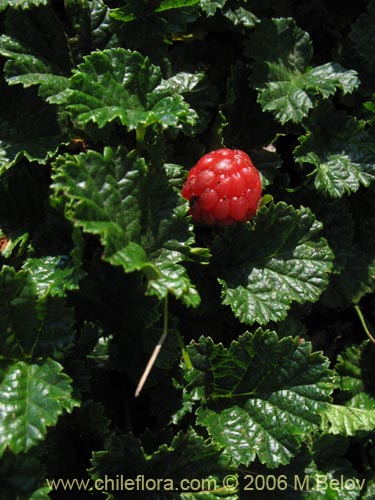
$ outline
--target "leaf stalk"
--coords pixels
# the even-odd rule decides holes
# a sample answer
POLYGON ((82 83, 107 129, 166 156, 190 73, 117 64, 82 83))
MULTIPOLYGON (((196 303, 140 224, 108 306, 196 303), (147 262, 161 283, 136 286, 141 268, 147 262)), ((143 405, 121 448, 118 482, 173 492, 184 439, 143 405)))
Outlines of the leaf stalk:
POLYGON ((359 305, 355 304, 357 305, 354 305, 354 309, 355 309, 358 315, 361 322, 363 328, 366 334, 373 343, 375 344, 375 339, 373 335, 371 333, 367 325, 364 317, 359 305))
POLYGON ((135 392, 135 397, 139 396, 147 379, 156 360, 159 354, 168 333, 168 294, 164 301, 164 315, 163 328, 163 332, 152 354, 140 379, 135 392))

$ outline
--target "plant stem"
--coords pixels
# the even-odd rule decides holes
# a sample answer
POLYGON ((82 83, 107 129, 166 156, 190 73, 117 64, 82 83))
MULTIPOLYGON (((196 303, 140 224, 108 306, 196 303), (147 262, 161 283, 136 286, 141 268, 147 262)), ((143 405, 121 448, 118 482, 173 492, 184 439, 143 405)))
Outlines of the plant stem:
POLYGON ((152 354, 140 379, 135 392, 135 397, 139 396, 146 381, 157 358, 168 333, 168 296, 166 296, 164 303, 164 313, 163 332, 152 354))
POLYGON ((181 350, 184 361, 187 368, 188 369, 192 369, 193 367, 191 360, 183 340, 181 335, 177 330, 177 335, 178 341, 180 345, 181 350))
POLYGON ((136 147, 138 152, 140 152, 143 150, 144 146, 145 130, 146 130, 144 126, 143 125, 139 125, 136 129, 136 147))
POLYGON ((364 317, 360 308, 359 305, 354 305, 354 307, 358 315, 361 322, 363 328, 365 332, 371 341, 375 344, 375 339, 368 328, 364 317))

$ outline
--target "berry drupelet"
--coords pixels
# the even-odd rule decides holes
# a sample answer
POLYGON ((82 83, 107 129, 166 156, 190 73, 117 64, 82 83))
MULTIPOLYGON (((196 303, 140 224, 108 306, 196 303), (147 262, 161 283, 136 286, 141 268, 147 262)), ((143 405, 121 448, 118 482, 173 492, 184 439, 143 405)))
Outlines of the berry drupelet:
POLYGON ((190 211, 193 221, 207 225, 228 225, 238 222, 246 222, 255 216, 261 195, 262 187, 260 174, 247 154, 241 150, 222 148, 204 155, 190 171, 182 190, 182 196, 190 201, 190 211))

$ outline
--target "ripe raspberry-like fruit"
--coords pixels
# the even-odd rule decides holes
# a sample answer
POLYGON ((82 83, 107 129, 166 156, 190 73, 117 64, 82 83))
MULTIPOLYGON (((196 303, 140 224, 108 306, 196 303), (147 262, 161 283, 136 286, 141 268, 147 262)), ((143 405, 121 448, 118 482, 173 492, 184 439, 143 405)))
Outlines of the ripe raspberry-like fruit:
POLYGON ((208 225, 228 225, 249 220, 255 216, 261 195, 262 188, 260 174, 247 154, 240 150, 224 148, 216 150, 204 155, 190 171, 182 190, 182 196, 190 201, 190 213, 194 221, 208 225))

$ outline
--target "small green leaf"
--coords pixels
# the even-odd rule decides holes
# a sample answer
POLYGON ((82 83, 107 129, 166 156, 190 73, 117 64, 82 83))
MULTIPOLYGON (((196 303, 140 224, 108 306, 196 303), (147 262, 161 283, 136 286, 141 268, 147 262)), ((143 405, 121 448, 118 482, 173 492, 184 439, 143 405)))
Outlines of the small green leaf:
POLYGON ((373 49, 375 41, 375 36, 373 27, 375 20, 375 1, 369 0, 367 7, 367 12, 363 12, 352 25, 349 37, 353 43, 356 50, 356 57, 359 57, 365 70, 375 76, 375 64, 373 54, 373 49))
POLYGON ((69 42, 70 48, 74 56, 74 61, 81 62, 83 56, 88 54, 97 49, 103 50, 114 46, 118 43, 116 35, 113 33, 112 22, 109 15, 111 10, 103 0, 64 0, 66 14, 74 31, 75 36, 70 37, 69 42))
POLYGON ((375 199, 371 188, 361 190, 352 196, 332 199, 323 198, 314 196, 316 203, 314 208, 319 219, 323 222, 325 235, 335 256, 334 266, 329 286, 322 298, 329 306, 335 308, 358 303, 364 295, 371 293, 375 290, 375 242, 374 238, 375 230, 375 199))
MULTIPOLYGON (((308 478, 309 487, 306 492, 306 499, 311 500, 323 500, 328 498, 331 500, 356 500, 360 497, 361 491, 366 481, 361 477, 353 467, 350 461, 343 458, 338 458, 331 455, 331 460, 323 462, 321 465, 313 462, 305 469, 304 475, 300 476, 301 480, 308 478)), ((326 445, 326 451, 328 446, 333 447, 335 444, 329 441, 325 443, 326 445)))
POLYGON ((322 95, 325 99, 332 95, 334 95, 337 89, 341 90, 343 94, 350 93, 359 85, 359 81, 356 75, 356 72, 352 70, 347 70, 337 63, 327 63, 307 70, 303 76, 304 84, 307 89, 314 89, 322 95))
POLYGON ((240 25, 244 26, 246 28, 253 28, 256 24, 260 22, 260 19, 254 14, 248 10, 241 6, 234 9, 228 9, 223 13, 225 17, 229 19, 235 26, 240 25))
POLYGON ((4 70, 7 77, 7 82, 11 85, 20 84, 26 88, 35 85, 40 85, 39 96, 46 97, 59 93, 67 87, 68 83, 68 79, 62 75, 62 69, 58 68, 45 60, 42 54, 33 54, 31 49, 17 39, 2 34, 0 38, 0 52, 4 57, 8 58, 4 70))
POLYGON ((242 322, 252 324, 256 322, 264 324, 270 321, 278 321, 285 318, 292 301, 300 303, 317 301, 321 292, 327 287, 333 256, 325 240, 320 237, 321 226, 309 209, 302 207, 298 210, 281 202, 260 210, 255 220, 255 228, 245 224, 230 228, 214 240, 212 251, 212 265, 222 287, 223 303, 231 306, 234 313, 242 322))
POLYGON ((0 123, 0 155, 2 159, 0 167, 0 173, 11 167, 22 154, 31 161, 36 161, 41 164, 45 164, 48 160, 54 156, 61 143, 66 139, 60 129, 55 110, 41 101, 36 95, 33 89, 25 90, 18 87, 11 88, 3 84, 0 88, 0 106, 1 110, 0 123), (17 108, 17 113, 13 112, 17 108))
POLYGON ((179 9, 184 7, 188 7, 200 3, 201 0, 161 0, 160 4, 155 11, 156 12, 160 12, 172 9, 179 9))
POLYGON ((200 0, 200 4, 202 11, 206 13, 207 16, 212 16, 215 14, 218 9, 222 9, 224 6, 227 0, 200 0))
MULTIPOLYGON (((223 478, 226 471, 230 470, 228 460, 223 456, 219 446, 207 442, 193 430, 189 428, 186 433, 180 432, 167 443, 160 445, 154 452, 146 452, 140 439, 137 439, 130 434, 120 436, 112 435, 104 451, 94 452, 92 462, 93 467, 90 471, 90 475, 94 479, 102 478, 106 475, 115 477, 125 468, 129 477, 136 477, 141 474, 148 478, 160 481, 160 489, 166 498, 172 492, 171 498, 178 500, 218 500, 223 497, 232 500, 238 498, 232 488, 223 487, 223 478), (188 488, 189 481, 199 478, 202 484, 193 490, 188 488)), ((160 496, 160 491, 149 489, 147 498, 151 500, 158 500, 160 496)), ((129 490, 126 494, 128 498, 139 499, 139 492, 129 490)))
POLYGON ((44 355, 49 355, 66 350, 71 344, 74 337, 74 320, 73 309, 66 306, 63 300, 55 298, 46 297, 42 300, 38 300, 35 283, 29 272, 22 270, 16 273, 13 269, 4 265, 0 273, 0 342, 1 354, 0 359, 6 360, 17 359, 28 359, 44 355))
POLYGON ((257 455, 261 462, 272 468, 289 462, 296 453, 304 439, 319 425, 321 412, 326 409, 332 387, 332 382, 327 360, 317 353, 311 353, 311 344, 287 337, 279 340, 275 332, 259 330, 253 334, 245 333, 227 349, 221 344, 214 344, 212 339, 201 337, 198 342, 189 346, 188 350, 197 380, 193 383, 191 374, 187 374, 189 379, 187 390, 192 392, 195 386, 203 384, 204 392, 202 405, 197 411, 197 423, 205 426, 214 441, 224 447, 226 453, 235 464, 250 464, 257 455))
POLYGON ((39 84, 39 96, 53 100, 53 96, 65 90, 68 86, 71 67, 77 62, 81 62, 83 55, 88 54, 96 49, 105 49, 113 42, 114 36, 110 29, 111 21, 108 14, 109 8, 100 0, 66 0, 64 6, 66 15, 70 22, 68 36, 59 17, 54 10, 49 7, 44 9, 33 9, 28 12, 19 12, 13 9, 7 13, 6 34, 0 37, 0 53, 9 60, 5 64, 4 71, 9 84, 20 84, 26 87, 39 84))
POLYGON ((30 453, 16 455, 6 451, 0 461, 0 477, 1 485, 0 500, 12 499, 29 500, 49 500, 50 498, 47 494, 50 489, 46 486, 39 487, 44 483, 45 468, 41 462, 37 457, 37 454, 33 455, 33 449, 30 453))
POLYGON ((159 274, 154 279, 151 275, 149 279, 148 290, 149 295, 155 295, 162 300, 170 291, 178 298, 183 300, 187 306, 195 307, 199 305, 200 299, 198 292, 192 284, 190 279, 185 269, 180 263, 183 259, 183 255, 176 251, 163 251, 154 263, 159 274))
POLYGON ((7 7, 18 8, 25 10, 31 7, 35 6, 46 5, 48 4, 48 0, 0 0, 0 11, 5 10, 7 7))
POLYGON ((352 398, 345 406, 335 405, 331 404, 323 416, 322 429, 326 432, 334 434, 342 434, 348 436, 352 436, 358 431, 373 431, 375 428, 375 400, 363 392, 352 398))
POLYGON ((67 291, 78 289, 78 284, 83 275, 82 271, 76 269, 68 256, 47 256, 47 257, 27 259, 23 265, 22 268, 30 272, 31 277, 35 283, 38 295, 42 297, 48 295, 62 297, 66 296, 67 291))
POLYGON ((366 481, 366 484, 365 491, 362 497, 361 496, 361 500, 371 500, 374 498, 375 494, 375 480, 373 476, 372 478, 366 481))
POLYGON ((2 455, 7 447, 14 453, 21 453, 27 451, 45 437, 48 427, 56 425, 59 416, 65 411, 71 412, 74 406, 79 404, 72 397, 71 379, 63 373, 61 365, 51 359, 47 359, 40 365, 26 363, 21 361, 11 365, 5 374, 4 378, 0 385, 0 454, 2 455))
POLYGON ((357 191, 361 185, 368 186, 375 178, 375 148, 372 135, 366 128, 366 124, 348 116, 345 112, 334 110, 332 106, 328 104, 321 106, 315 110, 307 123, 307 134, 298 138, 301 144, 294 150, 296 161, 313 164, 316 168, 315 187, 325 194, 336 198, 357 191))
POLYGON ((45 97, 55 94, 65 88, 72 64, 67 38, 63 25, 58 15, 51 6, 23 11, 13 9, 8 9, 6 17, 5 34, 0 37, 0 53, 8 59, 5 64, 4 69, 7 80, 10 84, 21 84, 27 87, 34 85, 40 85, 40 96, 45 97))
POLYGON ((350 346, 337 356, 337 363, 335 367, 336 374, 335 383, 338 388, 342 391, 348 391, 354 394, 364 391, 364 386, 361 373, 360 361, 364 345, 368 343, 366 340, 365 343, 360 346, 350 346))
POLYGON ((283 124, 289 121, 299 123, 307 116, 310 109, 314 107, 317 94, 327 98, 339 89, 345 94, 353 91, 360 84, 355 71, 347 70, 337 63, 328 63, 314 68, 308 67, 312 57, 312 48, 309 35, 295 25, 295 21, 289 17, 270 20, 264 20, 250 37, 246 49, 246 54, 250 57, 255 59, 251 81, 252 86, 259 91, 258 100, 264 110, 273 112, 278 120, 283 124))

